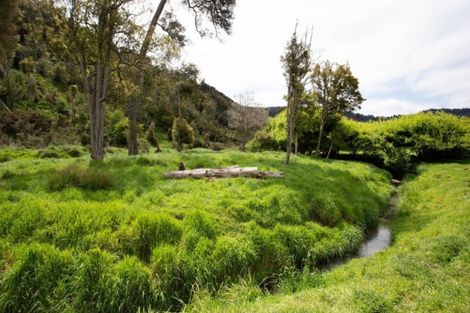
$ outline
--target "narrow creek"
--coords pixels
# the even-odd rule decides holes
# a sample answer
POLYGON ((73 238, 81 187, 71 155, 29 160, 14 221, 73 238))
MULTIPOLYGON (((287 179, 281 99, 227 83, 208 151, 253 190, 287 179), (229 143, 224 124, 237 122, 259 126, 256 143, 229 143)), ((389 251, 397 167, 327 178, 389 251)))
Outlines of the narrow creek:
POLYGON ((357 257, 363 258, 371 256, 376 253, 385 249, 390 246, 391 242, 391 232, 390 223, 393 219, 397 211, 398 199, 399 201, 399 195, 397 191, 400 184, 400 181, 392 179, 392 183, 395 189, 394 194, 389 201, 389 203, 387 211, 380 220, 379 225, 376 230, 367 235, 366 239, 360 248, 357 254, 357 257))

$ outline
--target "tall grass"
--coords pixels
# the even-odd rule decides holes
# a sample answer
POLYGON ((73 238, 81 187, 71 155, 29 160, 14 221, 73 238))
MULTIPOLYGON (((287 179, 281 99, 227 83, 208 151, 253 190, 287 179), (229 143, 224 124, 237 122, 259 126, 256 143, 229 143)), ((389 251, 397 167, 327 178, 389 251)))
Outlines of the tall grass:
MULTIPOLYGON (((296 156, 291 166, 283 166, 281 153, 263 153, 215 152, 198 149, 180 154, 164 152, 157 155, 129 157, 117 149, 105 162, 94 163, 85 158, 62 158, 51 160, 38 157, 33 150, 23 155, 16 149, 11 160, 0 164, 0 173, 13 172, 0 180, 0 273, 1 308, 8 312, 33 310, 83 312, 128 312, 140 310, 178 310, 200 290, 215 294, 241 281, 253 283, 262 289, 274 289, 289 271, 312 270, 324 263, 353 253, 362 237, 362 229, 376 226, 378 213, 386 203, 391 191, 388 174, 366 164, 335 161, 329 162, 296 156), (164 179, 163 172, 177 168, 181 160, 190 168, 202 166, 218 167, 238 164, 242 166, 258 166, 263 169, 283 171, 286 177, 280 180, 236 178, 211 181, 187 179, 178 181, 164 179)), ((257 287, 246 294, 257 294, 257 287)))
MULTIPOLYGON (((366 259, 355 259, 327 271, 313 271, 305 269, 301 272, 286 271, 282 274, 278 284, 280 293, 272 295, 259 295, 246 301, 244 294, 257 285, 238 285, 215 296, 202 292, 194 297, 196 300, 185 310, 189 312, 453 312, 470 312, 470 230, 468 226, 470 222, 470 199, 468 195, 470 165, 466 164, 447 164, 420 165, 418 177, 408 177, 400 191, 401 196, 398 215, 392 225, 394 241, 392 246, 386 250, 366 259)), ((357 233, 350 225, 344 225, 343 231, 335 241, 325 240, 316 251, 334 255, 346 253, 349 244, 354 243, 357 233)))

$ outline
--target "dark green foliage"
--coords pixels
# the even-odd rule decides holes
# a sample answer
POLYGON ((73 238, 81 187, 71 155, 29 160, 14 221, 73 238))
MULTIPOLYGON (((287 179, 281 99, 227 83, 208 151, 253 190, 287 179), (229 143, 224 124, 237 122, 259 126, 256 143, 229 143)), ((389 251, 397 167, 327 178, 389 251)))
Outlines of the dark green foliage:
POLYGON ((9 61, 13 55, 16 47, 16 31, 14 23, 14 19, 17 13, 18 0, 0 0, 0 6, 2 9, 0 13, 0 29, 2 30, 0 33, 0 66, 1 66, 9 61))
POLYGON ((114 181, 112 174, 101 168, 97 167, 92 167, 84 168, 73 164, 55 172, 49 176, 48 186, 51 191, 58 191, 68 187, 76 187, 93 190, 96 190, 109 188, 113 185, 114 181))
POLYGON ((250 141, 248 145, 248 149, 255 152, 270 150, 277 150, 280 148, 278 142, 265 130, 261 130, 257 132, 256 131, 254 138, 250 141))
POLYGON ((187 122, 184 118, 175 118, 172 129, 172 140, 178 151, 181 151, 183 147, 183 144, 192 144, 194 141, 194 133, 192 128, 187 122))

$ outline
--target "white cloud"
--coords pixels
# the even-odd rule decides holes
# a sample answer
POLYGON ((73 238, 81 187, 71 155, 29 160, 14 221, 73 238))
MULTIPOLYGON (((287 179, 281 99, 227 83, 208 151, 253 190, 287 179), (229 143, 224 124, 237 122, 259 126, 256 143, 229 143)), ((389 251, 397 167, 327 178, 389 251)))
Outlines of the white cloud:
POLYGON ((364 102, 360 111, 362 113, 367 115, 382 116, 391 116, 401 114, 407 114, 416 113, 425 109, 428 109, 432 107, 432 105, 427 105, 418 104, 411 102, 399 100, 397 99, 389 98, 387 99, 374 99, 368 100, 364 102))
POLYGON ((206 81, 230 96, 246 90, 253 91, 256 101, 270 106, 285 105, 282 98, 286 90, 280 61, 280 57, 298 19, 301 28, 314 27, 313 47, 322 58, 338 62, 349 62, 354 74, 359 78, 361 91, 367 100, 362 111, 383 115, 414 112, 431 107, 470 107, 470 101, 470 2, 466 0, 381 0, 332 0, 328 1, 294 0, 287 2, 267 0, 238 0, 232 36, 222 36, 222 40, 200 39, 193 31, 192 21, 188 14, 181 15, 193 43, 186 48, 186 59, 197 64, 201 71, 201 75, 206 81))

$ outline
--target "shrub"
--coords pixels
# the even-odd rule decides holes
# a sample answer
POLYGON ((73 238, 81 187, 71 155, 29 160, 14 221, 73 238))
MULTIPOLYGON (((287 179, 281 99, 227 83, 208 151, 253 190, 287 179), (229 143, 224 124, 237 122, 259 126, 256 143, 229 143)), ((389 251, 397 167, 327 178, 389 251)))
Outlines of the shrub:
POLYGON ((63 169, 55 172, 49 176, 48 184, 50 191, 58 191, 68 187, 77 187, 92 190, 97 190, 110 188, 114 183, 114 177, 104 169, 95 166, 91 167, 83 168, 73 164, 71 164, 63 169))
POLYGON ((222 151, 224 148, 224 144, 222 143, 215 142, 210 144, 210 149, 214 150, 215 151, 222 151))
POLYGON ((147 153, 149 152, 151 147, 149 143, 146 139, 142 138, 138 138, 138 143, 139 151, 142 153, 147 153))
POLYGON ((183 144, 192 144, 194 141, 194 133, 192 128, 187 122, 184 118, 175 118, 172 129, 172 140, 178 151, 182 151, 183 144))
POLYGON ((248 150, 256 152, 258 151, 271 150, 275 150, 279 149, 277 141, 265 130, 260 130, 255 133, 255 134, 254 138, 252 140, 248 142, 247 146, 248 150))

